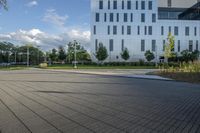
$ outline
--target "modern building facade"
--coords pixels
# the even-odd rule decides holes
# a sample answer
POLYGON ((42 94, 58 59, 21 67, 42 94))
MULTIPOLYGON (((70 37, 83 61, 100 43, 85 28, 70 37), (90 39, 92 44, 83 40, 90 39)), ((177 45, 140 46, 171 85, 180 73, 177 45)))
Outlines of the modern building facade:
POLYGON ((199 12, 200 10, 198 0, 190 0, 189 6, 187 8, 187 4, 176 4, 175 4, 179 2, 181 3, 188 2, 188 0, 91 0, 91 52, 95 53, 101 43, 107 48, 109 56, 105 61, 123 61, 120 55, 125 48, 129 49, 130 57, 130 61, 136 61, 141 59, 145 59, 144 54, 148 49, 155 53, 157 61, 163 55, 164 51, 164 45, 166 44, 168 35, 170 32, 175 38, 175 52, 179 53, 182 51, 187 49, 191 51, 200 50, 200 20, 198 19, 200 16, 199 12), (190 8, 195 8, 196 17, 187 17, 193 12, 190 8), (164 3, 167 1, 169 3, 164 3))

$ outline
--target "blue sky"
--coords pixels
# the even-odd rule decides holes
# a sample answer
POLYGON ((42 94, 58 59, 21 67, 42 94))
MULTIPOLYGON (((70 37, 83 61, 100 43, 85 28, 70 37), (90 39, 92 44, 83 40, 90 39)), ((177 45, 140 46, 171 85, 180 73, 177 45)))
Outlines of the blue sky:
POLYGON ((10 41, 23 46, 24 43, 32 43, 36 44, 41 45, 45 48, 46 47, 52 47, 62 45, 61 43, 66 43, 71 40, 76 39, 85 44, 82 45, 88 45, 89 41, 90 29, 90 0, 8 0, 8 5, 9 9, 7 12, 0 8, 0 41, 10 41))

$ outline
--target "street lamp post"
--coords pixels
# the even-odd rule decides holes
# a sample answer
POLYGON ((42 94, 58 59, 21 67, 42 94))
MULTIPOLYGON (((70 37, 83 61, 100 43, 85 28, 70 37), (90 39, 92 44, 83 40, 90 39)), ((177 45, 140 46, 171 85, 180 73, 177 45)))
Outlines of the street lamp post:
POLYGON ((77 61, 77 56, 76 49, 77 43, 75 39, 74 44, 74 61, 75 59, 74 64, 74 68, 77 69, 77 62, 76 59, 77 61))

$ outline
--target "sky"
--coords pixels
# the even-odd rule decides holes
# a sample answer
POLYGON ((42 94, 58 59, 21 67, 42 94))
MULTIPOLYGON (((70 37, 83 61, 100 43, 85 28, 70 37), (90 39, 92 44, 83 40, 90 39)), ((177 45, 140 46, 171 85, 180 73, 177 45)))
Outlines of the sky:
POLYGON ((39 45, 42 49, 47 50, 62 45, 66 45, 69 41, 78 40, 87 50, 90 46, 90 0, 8 0, 8 11, 6 11, 1 8, 0 11, 0 41, 9 41, 17 45, 23 45, 28 44, 39 45))

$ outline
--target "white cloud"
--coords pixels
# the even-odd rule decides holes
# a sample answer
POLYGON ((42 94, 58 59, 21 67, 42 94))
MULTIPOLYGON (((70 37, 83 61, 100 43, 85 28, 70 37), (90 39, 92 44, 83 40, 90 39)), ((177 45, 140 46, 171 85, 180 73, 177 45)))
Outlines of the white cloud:
POLYGON ((68 15, 63 15, 65 16, 58 15, 55 9, 48 9, 45 14, 43 18, 43 21, 49 23, 53 24, 54 25, 60 27, 58 28, 63 28, 65 25, 67 19, 69 18, 68 15))
POLYGON ((28 8, 29 7, 37 6, 38 4, 39 3, 35 0, 32 1, 27 4, 28 8))
POLYGON ((49 34, 42 31, 38 29, 32 29, 27 31, 25 30, 20 30, 6 34, 0 34, 0 40, 5 41, 16 42, 19 44, 23 45, 29 43, 39 45, 45 50, 49 50, 49 49, 57 47, 60 45, 65 45, 70 41, 76 40, 80 42, 86 49, 89 49, 90 47, 90 32, 88 31, 84 31, 80 29, 73 29, 67 32, 57 35, 49 34))

